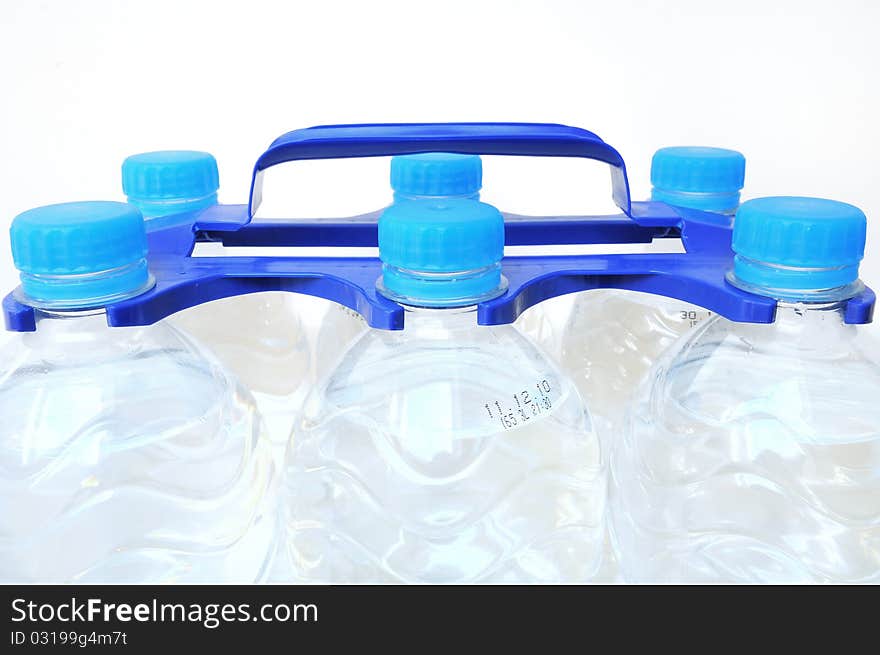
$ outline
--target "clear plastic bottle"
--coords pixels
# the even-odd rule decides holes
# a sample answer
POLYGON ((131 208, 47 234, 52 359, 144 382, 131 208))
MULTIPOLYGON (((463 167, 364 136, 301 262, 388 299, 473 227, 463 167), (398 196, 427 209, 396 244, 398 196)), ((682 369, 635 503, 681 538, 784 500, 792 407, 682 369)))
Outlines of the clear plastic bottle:
POLYGON ((7 583, 58 583, 253 582, 264 577, 274 550, 276 529, 273 463, 253 400, 218 363, 181 332, 164 322, 149 327, 109 328, 102 306, 143 292, 152 285, 145 261, 146 241, 142 218, 136 209, 123 203, 94 202, 47 206, 23 213, 14 220, 10 237, 22 284, 18 291, 21 300, 38 308, 36 332, 15 334, 0 353, 0 416, 0 580, 7 583))
MULTIPOLYGON (((424 153, 420 154, 392 157, 390 169, 390 182, 395 202, 415 200, 434 201, 457 198, 478 200, 482 181, 482 162, 480 156, 449 153, 424 153)), ((329 302, 316 333, 313 382, 318 382, 333 369, 347 349, 369 328, 360 315, 344 306, 329 302)))
MULTIPOLYGON (((652 364, 677 338, 693 329, 712 314, 707 310, 679 300, 635 292, 599 289, 576 296, 559 344, 560 360, 564 370, 574 379, 593 413, 600 435, 610 446, 614 440, 612 433, 619 429, 625 407, 652 364)), ((744 178, 745 158, 737 151, 705 147, 671 147, 658 150, 653 157, 651 170, 652 198, 674 206, 716 212, 730 222, 737 207, 744 178)), ((539 309, 533 322, 542 317, 539 309)))
MULTIPOLYGON (((277 459, 280 463, 288 436, 287 431, 306 391, 311 361, 311 347, 297 308, 298 298, 287 292, 270 291, 221 299, 193 307, 173 316, 171 322, 187 331, 212 350, 221 362, 253 393, 269 429, 277 459)), ((194 151, 158 151, 131 155, 122 164, 123 190, 129 202, 140 209, 150 231, 177 221, 192 219, 192 213, 216 204, 219 179, 216 160, 209 153, 194 151)))
POLYGON ((613 455, 613 524, 622 569, 627 580, 659 582, 880 582, 880 348, 862 327, 844 322, 844 302, 862 289, 857 268, 864 251, 866 216, 852 205, 808 198, 765 198, 744 203, 737 214, 733 243, 736 256, 730 282, 751 292, 779 299, 774 324, 739 324, 714 316, 662 358, 632 406, 621 443, 613 455))
POLYGON ((310 397, 288 454, 286 485, 286 548, 294 580, 302 582, 575 582, 593 579, 601 565, 606 495, 606 465, 586 410, 574 385, 532 344, 511 326, 478 327, 475 304, 502 292, 503 219, 496 209, 472 199, 397 202, 384 212, 379 222, 379 247, 384 266, 379 291, 406 306, 405 330, 397 332, 370 330, 361 336, 327 380, 310 397))

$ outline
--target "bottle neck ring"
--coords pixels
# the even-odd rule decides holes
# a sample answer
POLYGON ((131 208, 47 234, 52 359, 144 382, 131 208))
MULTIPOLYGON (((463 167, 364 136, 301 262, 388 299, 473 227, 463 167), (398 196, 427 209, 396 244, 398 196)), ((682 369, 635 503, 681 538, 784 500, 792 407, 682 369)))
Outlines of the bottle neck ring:
POLYGON ((211 206, 217 203, 217 192, 203 197, 183 199, 176 198, 162 199, 141 199, 133 197, 127 197, 128 203, 138 208, 148 223, 148 230, 150 220, 166 216, 201 210, 211 206))
POLYGON ((737 254, 734 259, 734 269, 728 273, 727 278, 732 285, 749 292, 783 301, 824 303, 851 298, 863 289, 863 285, 858 278, 858 264, 827 268, 809 268, 785 266, 753 260, 737 254))
POLYGON ((452 195, 421 195, 411 194, 395 191, 393 195, 394 202, 411 201, 431 201, 440 202, 451 199, 462 200, 480 200, 480 195, 479 191, 471 193, 458 194, 452 195))
POLYGON ((738 207, 740 200, 740 191, 711 193, 701 192, 691 192, 668 190, 655 187, 652 190, 652 200, 663 202, 669 205, 725 214, 733 215, 738 207))
POLYGON ((16 291, 17 298, 23 303, 36 308, 58 310, 75 310, 99 307, 139 295, 152 288, 156 282, 148 270, 146 258, 130 264, 105 271, 76 274, 57 275, 26 273, 20 272, 21 286, 16 291))
POLYGON ((385 263, 382 268, 384 274, 377 282, 377 290, 384 296, 399 303, 415 307, 449 308, 473 305, 503 294, 507 288, 507 280, 502 276, 500 262, 486 267, 467 271, 439 272, 415 271, 398 267, 385 263))

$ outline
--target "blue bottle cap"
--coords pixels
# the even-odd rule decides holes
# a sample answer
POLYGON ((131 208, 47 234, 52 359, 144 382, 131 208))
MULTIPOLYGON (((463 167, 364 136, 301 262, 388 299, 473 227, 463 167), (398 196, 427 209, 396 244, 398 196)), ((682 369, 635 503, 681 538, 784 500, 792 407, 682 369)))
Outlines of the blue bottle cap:
POLYGON ((747 285, 769 289, 790 290, 820 290, 842 287, 858 280, 858 265, 863 257, 866 239, 866 216, 861 210, 850 204, 825 199, 802 197, 767 197, 747 201, 738 209, 734 223, 732 245, 735 255, 734 275, 736 280, 747 285))
POLYGON ((473 200, 451 199, 440 202, 403 201, 387 208, 379 218, 378 237, 380 256, 383 263, 383 276, 378 288, 385 295, 410 305, 452 307, 472 304, 500 294, 505 288, 500 266, 504 245, 504 223, 501 213, 490 205, 473 200))
POLYGON ((744 186, 745 157, 737 151, 712 147, 682 146, 662 148, 653 155, 651 169, 652 199, 672 205, 707 211, 726 212, 735 210, 740 198, 740 191, 744 186))
POLYGON ((146 264, 147 242, 144 222, 138 209, 127 203, 95 201, 58 204, 28 210, 16 216, 9 231, 14 263, 20 273, 22 285, 21 292, 24 302, 35 306, 63 308, 84 308, 101 306, 106 303, 141 293, 153 285, 146 264))
POLYGON ((211 154, 205 152, 180 150, 150 152, 132 155, 125 159, 122 166, 122 185, 129 202, 136 205, 147 218, 200 209, 216 203, 219 184, 219 175, 216 160, 211 154))
POLYGON ((482 164, 480 156, 449 153, 425 153, 421 154, 396 156, 391 159, 391 184, 396 196, 401 198, 430 197, 476 197, 482 185, 482 164))

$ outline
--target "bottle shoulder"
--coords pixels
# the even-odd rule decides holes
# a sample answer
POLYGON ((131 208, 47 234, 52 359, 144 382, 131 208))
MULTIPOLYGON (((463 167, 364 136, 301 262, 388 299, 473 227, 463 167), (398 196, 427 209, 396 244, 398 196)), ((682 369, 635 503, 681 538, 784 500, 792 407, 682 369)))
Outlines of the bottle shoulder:
POLYGON ((514 328, 508 325, 479 327, 459 332, 445 339, 444 335, 369 330, 351 347, 334 371, 306 402, 306 416, 316 423, 340 412, 359 415, 359 421, 374 422, 385 430, 400 434, 415 430, 459 435, 484 435, 516 428, 550 415, 570 426, 589 432, 589 415, 575 386, 541 350, 514 328))
MULTIPOLYGON (((737 323, 716 315, 680 342, 664 358, 672 376, 676 368, 696 366, 707 374, 752 378, 757 371, 770 378, 789 377, 795 372, 804 377, 819 377, 824 370, 841 368, 863 371, 869 383, 880 383, 880 344, 873 332, 861 326, 845 324, 831 316, 806 317, 793 320, 789 317, 771 324, 737 323)), ((853 379, 852 384, 867 381, 853 379)))
POLYGON ((716 581, 761 582, 869 581, 877 577, 876 557, 868 545, 880 519, 880 407, 880 369, 871 338, 860 329, 820 317, 814 325, 788 321, 767 325, 733 324, 716 317, 678 344, 655 367, 631 409, 612 459, 616 504, 613 514, 614 530, 630 576, 650 580, 716 581))
POLYGON ((472 383, 490 387, 520 383, 524 379, 552 376, 562 386, 568 387, 571 383, 559 370, 555 363, 533 343, 512 326, 481 326, 446 338, 377 330, 369 330, 351 347, 329 378, 326 386, 329 392, 353 386, 369 385, 377 390, 408 389, 414 385, 444 383, 454 385, 472 383))
POLYGON ((210 354, 202 349, 184 333, 165 323, 142 328, 77 327, 53 326, 48 330, 19 335, 4 344, 0 358, 4 363, 0 381, 0 414, 6 418, 2 436, 7 439, 39 440, 46 449, 52 449, 78 434, 88 434, 113 441, 136 437, 151 438, 184 426, 205 425, 204 438, 226 418, 249 412, 252 402, 210 354))
POLYGON ((4 367, 9 373, 17 367, 38 366, 44 374, 77 367, 84 376, 100 367, 102 376, 107 374, 105 367, 115 363, 121 373, 127 364, 144 360, 167 360, 167 364, 191 370, 197 369, 215 376, 221 374, 218 363, 212 354, 201 346, 186 332, 164 321, 150 326, 126 327, 108 327, 102 318, 79 325, 72 321, 42 321, 35 332, 15 334, 1 345, 4 367))
POLYGON ((648 402, 653 413, 663 412, 669 420, 717 426, 752 426, 758 423, 783 425, 800 439, 811 441, 846 439, 873 439, 879 437, 880 409, 876 402, 880 395, 880 350, 875 339, 864 330, 820 317, 806 324, 787 321, 768 325, 736 323, 715 316, 677 345, 659 361, 643 390, 641 402, 648 402))

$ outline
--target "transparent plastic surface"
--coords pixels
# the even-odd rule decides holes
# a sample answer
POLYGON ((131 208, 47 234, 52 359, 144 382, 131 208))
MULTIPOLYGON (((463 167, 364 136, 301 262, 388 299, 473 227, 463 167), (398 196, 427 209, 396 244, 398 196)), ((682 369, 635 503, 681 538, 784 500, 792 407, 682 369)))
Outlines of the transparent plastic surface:
POLYGON ((568 321, 562 331, 559 348, 561 367, 575 382, 593 414, 600 436, 610 449, 620 429, 624 411, 654 362, 682 335, 690 331, 712 315, 709 311, 682 301, 638 292, 600 289, 576 295, 568 321))
POLYGON ((264 577, 274 549, 276 532, 274 474, 269 448, 253 401, 210 355, 173 327, 162 323, 146 328, 108 328, 105 315, 101 313, 40 315, 37 332, 17 334, 3 345, 0 396, 0 577, 3 582, 159 583, 254 582, 264 577))
POLYGON ((302 582, 575 582, 591 580, 600 568, 605 531, 606 467, 587 411, 574 385, 512 326, 477 327, 475 309, 408 310, 403 332, 369 330, 352 346, 328 380, 311 394, 288 451, 286 486, 286 550, 293 578, 302 582))
POLYGON ((631 581, 668 582, 880 582, 880 348, 871 334, 844 322, 840 303, 823 305, 781 304, 774 325, 738 324, 714 316, 662 358, 642 388, 629 413, 624 434, 613 455, 613 527, 624 577, 631 581))
POLYGON ((231 297, 196 306, 174 315, 170 320, 212 351, 224 366, 234 374, 253 395, 267 426, 277 460, 280 466, 292 422, 305 394, 311 366, 311 347, 298 310, 298 303, 302 297, 285 292, 274 291, 231 297))
POLYGON ((325 301, 326 307, 314 330, 315 336, 315 343, 311 381, 313 385, 318 383, 333 372, 336 365, 349 348, 369 327, 363 317, 355 311, 337 303, 325 301))
MULTIPOLYGON (((564 295, 548 299, 528 309, 519 316, 514 324, 517 329, 556 361, 560 361, 561 333, 570 315, 572 302, 572 295, 564 295)), ((594 420, 596 414, 590 407, 594 420)))

